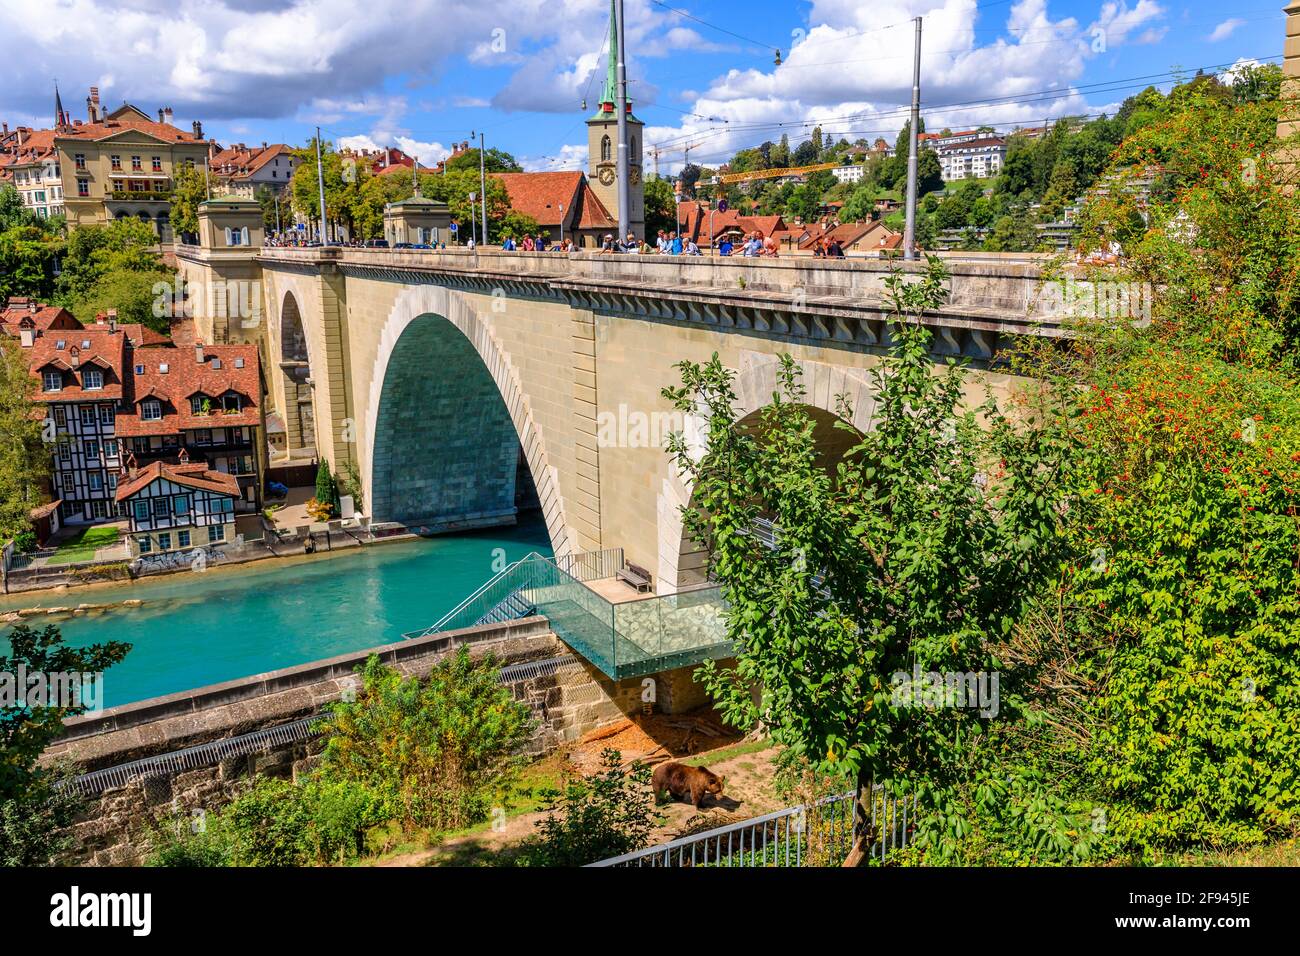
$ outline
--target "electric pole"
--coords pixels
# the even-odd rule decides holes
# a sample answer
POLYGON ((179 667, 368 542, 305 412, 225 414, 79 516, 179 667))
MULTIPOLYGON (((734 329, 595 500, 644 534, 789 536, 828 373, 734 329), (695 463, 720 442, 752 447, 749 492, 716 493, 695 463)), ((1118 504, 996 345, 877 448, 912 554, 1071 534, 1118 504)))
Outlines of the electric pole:
POLYGON ((481 227, 482 235, 481 244, 486 248, 488 241, 488 215, 485 170, 485 155, 484 134, 479 132, 480 146, 480 193, 482 205, 481 227))
POLYGON ((327 245, 327 225, 325 195, 325 190, 323 176, 323 166, 321 144, 321 133, 319 125, 316 129, 316 149, 318 169, 318 183, 321 218, 321 228, 320 237, 322 246, 327 245))
POLYGON ((617 130, 618 140, 616 172, 618 187, 618 204, 619 242, 623 241, 629 232, 630 214, 629 162, 627 124, 627 102, 624 21, 624 0, 615 0, 615 17, 617 52, 617 130))
POLYGON ((915 17, 914 82, 912 92, 905 218, 904 251, 904 259, 909 261, 917 258, 915 238, 918 184, 918 156, 920 113, 920 90, 922 17, 915 17))

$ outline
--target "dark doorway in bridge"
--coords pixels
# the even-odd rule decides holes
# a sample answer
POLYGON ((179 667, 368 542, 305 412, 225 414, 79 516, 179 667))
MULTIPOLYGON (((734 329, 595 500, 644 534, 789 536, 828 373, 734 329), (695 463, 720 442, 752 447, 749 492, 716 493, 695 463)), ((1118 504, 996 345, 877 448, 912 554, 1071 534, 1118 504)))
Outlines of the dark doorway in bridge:
MULTIPOLYGON (((813 439, 816 450, 818 467, 834 477, 841 461, 862 439, 861 433, 834 413, 815 406, 805 405, 804 409, 813 422, 813 439)), ((708 549, 702 544, 692 539, 684 527, 678 557, 678 588, 686 588, 706 583, 708 579, 708 549)), ((758 436, 762 435, 761 409, 747 414, 735 427, 749 431, 758 436)))
POLYGON ((285 399, 285 414, 289 457, 307 459, 317 457, 313 396, 313 385, 306 337, 298 304, 292 293, 286 293, 280 310, 280 371, 285 399))
POLYGON ((476 349, 454 324, 439 316, 426 313, 408 324, 392 351, 384 377, 376 423, 372 473, 373 520, 394 521, 435 532, 513 524, 521 507, 533 507, 537 497, 510 414, 493 378, 476 349))

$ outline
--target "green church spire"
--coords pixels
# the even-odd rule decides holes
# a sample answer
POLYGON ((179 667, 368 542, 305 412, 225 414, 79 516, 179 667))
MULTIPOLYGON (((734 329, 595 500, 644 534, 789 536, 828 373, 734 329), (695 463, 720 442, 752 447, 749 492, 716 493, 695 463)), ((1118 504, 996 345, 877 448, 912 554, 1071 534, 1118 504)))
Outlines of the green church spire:
MULTIPOLYGON (((614 10, 614 0, 610 2, 610 30, 607 60, 607 70, 605 82, 597 110, 591 119, 617 119, 616 107, 618 94, 617 67, 617 28, 614 10)), ((628 97, 628 116, 631 117, 631 98, 628 97)))
POLYGON ((607 61, 607 73, 605 83, 600 102, 603 111, 607 103, 612 111, 617 101, 617 31, 614 10, 614 0, 611 0, 610 25, 610 31, 607 61))

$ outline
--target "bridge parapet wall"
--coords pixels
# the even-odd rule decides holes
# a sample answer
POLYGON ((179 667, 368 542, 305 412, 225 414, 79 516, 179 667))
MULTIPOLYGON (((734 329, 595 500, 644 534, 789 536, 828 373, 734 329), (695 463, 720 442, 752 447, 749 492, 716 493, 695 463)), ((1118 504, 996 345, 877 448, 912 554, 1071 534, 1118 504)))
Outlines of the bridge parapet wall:
MULTIPOLYGON (((269 268, 331 262, 348 272, 356 271, 410 280, 421 273, 489 291, 494 285, 543 284, 551 295, 608 293, 674 295, 687 300, 700 297, 735 304, 814 311, 859 308, 884 310, 885 280, 895 270, 918 275, 926 265, 868 258, 829 260, 806 256, 768 258, 659 256, 506 252, 495 250, 394 250, 339 248, 264 249, 258 259, 269 268)), ((1106 272, 1072 266, 1054 270, 1041 257, 985 258, 947 260, 949 300, 936 314, 937 324, 948 324, 943 317, 966 317, 1006 326, 1008 331, 1028 331, 1029 325, 1042 334, 1059 334, 1060 319, 1069 315, 1144 315, 1150 293, 1106 272)))

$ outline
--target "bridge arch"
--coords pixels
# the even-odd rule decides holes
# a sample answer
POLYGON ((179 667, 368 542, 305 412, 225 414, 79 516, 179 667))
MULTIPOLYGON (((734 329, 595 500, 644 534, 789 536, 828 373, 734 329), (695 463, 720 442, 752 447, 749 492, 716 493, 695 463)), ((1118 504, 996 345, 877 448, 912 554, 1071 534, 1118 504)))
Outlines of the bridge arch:
POLYGON ((278 314, 278 329, 275 337, 279 350, 276 372, 279 376, 284 398, 284 412, 289 457, 319 457, 319 447, 317 442, 314 385, 308 342, 304 326, 302 308, 293 290, 286 290, 281 298, 278 314))
MULTIPOLYGON (((864 434, 874 427, 876 404, 868 370, 843 368, 805 360, 796 361, 805 394, 803 404, 811 411, 815 424, 814 435, 820 451, 827 461, 835 460, 850 448, 850 437, 834 426, 840 419, 839 396, 846 396, 853 413, 850 423, 857 432, 864 434)), ((702 583, 705 579, 706 556, 685 530, 681 509, 692 501, 692 490, 689 478, 670 466, 671 476, 665 480, 659 498, 659 570, 660 592, 668 592, 702 583)), ((734 381, 737 400, 735 411, 738 425, 743 426, 755 422, 761 409, 769 403, 778 386, 779 358, 767 355, 746 355, 734 381)), ((701 455, 706 447, 703 420, 687 421, 686 434, 689 444, 701 455)))
POLYGON ((557 470, 548 461, 544 441, 517 374, 486 323, 460 294, 439 286, 415 286, 402 290, 382 328, 371 378, 361 467, 373 520, 457 525, 462 517, 488 524, 513 508, 516 470, 521 450, 534 483, 554 551, 561 555, 570 549, 557 470))

